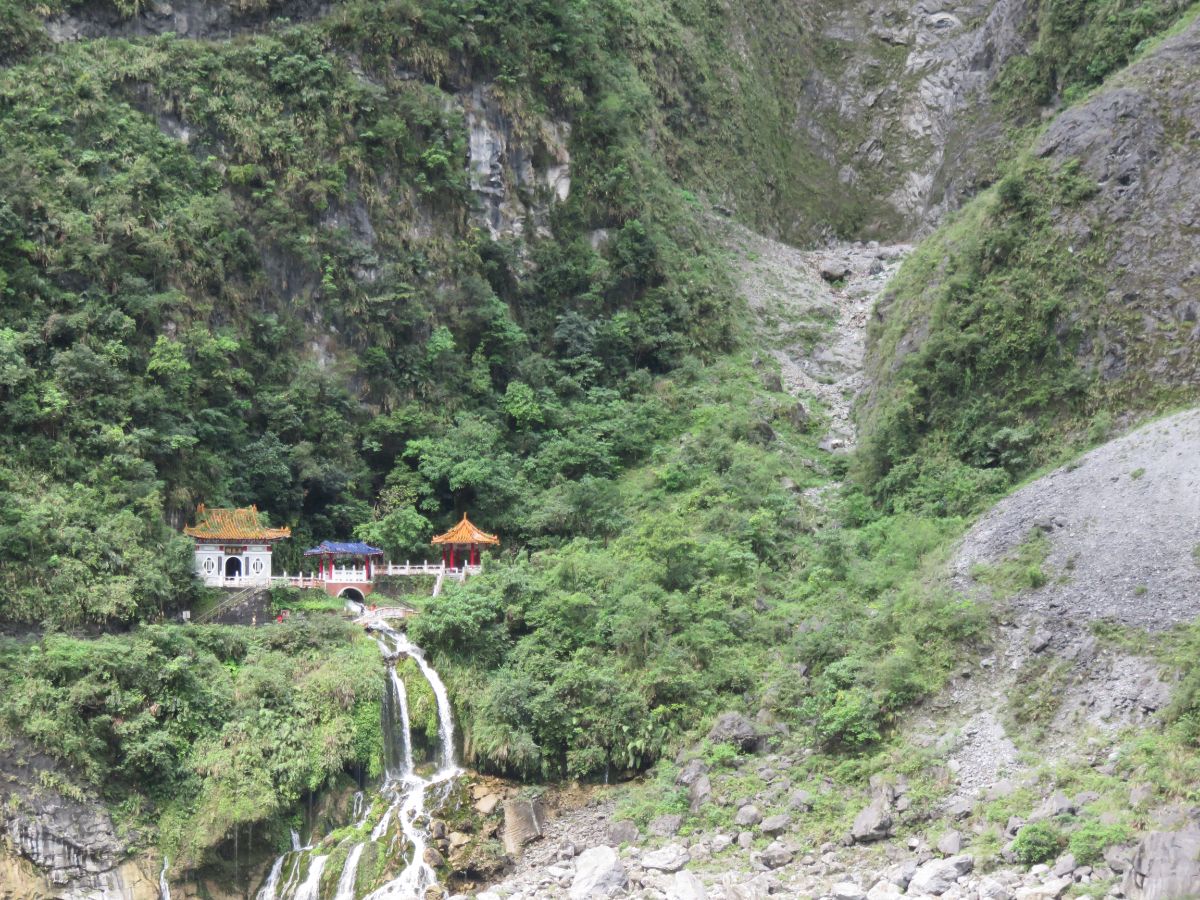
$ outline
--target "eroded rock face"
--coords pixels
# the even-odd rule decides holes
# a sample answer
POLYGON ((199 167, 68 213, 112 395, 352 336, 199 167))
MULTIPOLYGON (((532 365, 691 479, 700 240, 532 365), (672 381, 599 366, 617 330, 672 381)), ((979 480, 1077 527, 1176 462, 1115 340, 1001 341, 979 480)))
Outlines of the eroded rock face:
POLYGON ((469 147, 469 172, 472 188, 480 201, 479 221, 494 238, 522 236, 531 224, 534 232, 545 233, 551 203, 566 201, 571 188, 569 142, 571 127, 568 122, 542 120, 519 131, 489 85, 477 84, 460 97, 467 124, 469 147))
POLYGON ((37 868, 29 877, 40 877, 65 895, 77 894, 81 896, 92 890, 116 890, 124 878, 117 871, 126 856, 126 845, 116 836, 111 817, 102 806, 65 797, 51 789, 31 790, 32 786, 40 784, 40 772, 53 768, 53 762, 23 744, 5 753, 0 769, 5 777, 0 780, 0 841, 12 856, 19 857, 37 868))
POLYGON ((1125 875, 1123 886, 1125 896, 1134 900, 1170 900, 1193 895, 1200 884, 1200 829, 1175 832, 1152 832, 1142 840, 1125 875))
POLYGON ((540 800, 528 800, 516 798, 504 802, 504 817, 503 840, 505 851, 511 855, 518 855, 526 844, 542 836, 546 819, 544 809, 540 800))

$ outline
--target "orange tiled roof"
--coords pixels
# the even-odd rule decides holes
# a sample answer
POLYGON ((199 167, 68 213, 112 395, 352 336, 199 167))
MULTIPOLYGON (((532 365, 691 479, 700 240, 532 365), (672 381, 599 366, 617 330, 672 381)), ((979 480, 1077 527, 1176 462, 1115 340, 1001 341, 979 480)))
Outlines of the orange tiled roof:
POLYGON ((482 531, 469 521, 465 512, 461 521, 447 532, 431 539, 431 544, 500 544, 499 537, 482 531))
POLYGON ((202 503, 197 510, 197 525, 184 527, 184 533, 192 537, 209 540, 272 541, 290 537, 291 532, 289 527, 274 528, 266 527, 260 524, 256 505, 246 508, 218 508, 206 509, 202 503))

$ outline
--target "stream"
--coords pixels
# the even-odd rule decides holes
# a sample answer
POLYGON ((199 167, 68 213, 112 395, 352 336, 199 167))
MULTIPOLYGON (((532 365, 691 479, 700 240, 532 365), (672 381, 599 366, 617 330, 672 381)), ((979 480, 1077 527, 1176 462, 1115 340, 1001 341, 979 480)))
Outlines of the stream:
MULTIPOLYGON (((401 834, 392 836, 384 852, 390 856, 400 836, 406 849, 406 864, 397 877, 360 899, 371 900, 421 900, 427 888, 436 883, 436 873, 425 857, 429 836, 428 798, 450 784, 462 771, 455 761, 453 721, 447 691, 440 677, 408 636, 385 625, 373 629, 389 672, 382 705, 382 727, 384 743, 384 778, 378 793, 388 804, 366 840, 356 841, 350 847, 333 892, 320 890, 332 848, 324 847, 314 855, 314 845, 321 843, 310 837, 310 845, 301 847, 299 835, 292 833, 292 850, 277 857, 256 900, 359 900, 355 890, 359 863, 368 845, 384 841, 394 820, 401 834), (439 730, 434 771, 426 777, 418 774, 414 762, 407 690, 395 667, 398 659, 412 658, 428 682, 436 699, 439 730)), ((356 825, 363 828, 370 816, 373 804, 360 793, 354 797, 353 813, 356 825)))

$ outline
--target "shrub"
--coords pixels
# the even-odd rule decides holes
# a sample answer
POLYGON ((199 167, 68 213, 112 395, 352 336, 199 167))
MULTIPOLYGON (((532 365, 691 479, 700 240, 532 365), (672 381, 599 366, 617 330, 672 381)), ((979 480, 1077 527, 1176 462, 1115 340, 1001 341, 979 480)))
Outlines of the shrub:
POLYGON ((1020 862, 1027 865, 1032 865, 1049 862, 1057 857, 1063 844, 1062 834, 1055 826, 1045 822, 1035 822, 1021 828, 1013 844, 1013 850, 1020 862))
POLYGON ((1130 829, 1122 824, 1105 825, 1097 821, 1088 821, 1069 836, 1069 850, 1073 854, 1078 865, 1095 865, 1101 861, 1105 849, 1115 844, 1119 844, 1129 839, 1131 835, 1130 829))

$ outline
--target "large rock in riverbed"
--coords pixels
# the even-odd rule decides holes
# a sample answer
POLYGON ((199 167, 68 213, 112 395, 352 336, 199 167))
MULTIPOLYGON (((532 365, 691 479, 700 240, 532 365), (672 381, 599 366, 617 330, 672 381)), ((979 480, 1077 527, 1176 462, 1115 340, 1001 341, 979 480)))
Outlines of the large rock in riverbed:
POLYGON ((545 823, 545 812, 540 799, 528 800, 515 798, 504 802, 504 820, 503 843, 506 852, 513 856, 519 855, 526 843, 542 836, 545 823))
POLYGON ((1134 900, 1175 900, 1179 898, 1195 896, 1200 889, 1200 829, 1175 832, 1153 832, 1145 836, 1135 853, 1122 885, 1125 896, 1134 900))
POLYGON ((569 890, 570 900, 587 900, 614 896, 622 890, 626 883, 626 875, 624 867, 615 849, 604 845, 587 849, 577 858, 575 875, 569 890))
POLYGON ((961 855, 947 858, 930 860, 918 868, 907 888, 908 894, 924 894, 941 895, 955 885, 958 878, 970 872, 973 868, 973 856, 961 855))
POLYGON ((890 835, 893 822, 888 801, 883 797, 877 797, 857 815, 852 827, 851 836, 855 842, 864 843, 885 839, 890 835))

